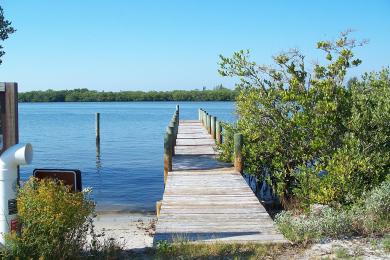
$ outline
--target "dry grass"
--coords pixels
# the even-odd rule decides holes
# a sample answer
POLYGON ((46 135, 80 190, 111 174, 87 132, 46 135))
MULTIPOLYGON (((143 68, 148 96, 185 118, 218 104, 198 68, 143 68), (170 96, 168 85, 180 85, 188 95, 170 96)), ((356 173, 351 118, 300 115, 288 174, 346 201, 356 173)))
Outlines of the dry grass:
POLYGON ((159 243, 155 249, 151 249, 142 253, 135 253, 131 255, 131 259, 279 259, 286 256, 293 255, 303 250, 303 248, 289 245, 277 245, 246 243, 247 244, 215 243, 191 243, 183 241, 170 244, 171 243, 163 242, 159 243))

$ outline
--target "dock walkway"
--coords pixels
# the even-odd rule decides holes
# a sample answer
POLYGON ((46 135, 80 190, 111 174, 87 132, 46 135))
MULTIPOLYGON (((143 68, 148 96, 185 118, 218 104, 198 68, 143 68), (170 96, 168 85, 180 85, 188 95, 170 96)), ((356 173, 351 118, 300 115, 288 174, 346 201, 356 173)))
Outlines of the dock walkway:
POLYGON ((276 229, 272 220, 239 172, 235 171, 234 167, 230 164, 220 162, 215 159, 217 153, 214 141, 199 121, 191 120, 180 121, 173 160, 172 172, 168 174, 159 217, 157 222, 154 243, 164 240, 171 241, 179 240, 200 241, 252 242, 261 243, 283 243, 287 241, 276 229))

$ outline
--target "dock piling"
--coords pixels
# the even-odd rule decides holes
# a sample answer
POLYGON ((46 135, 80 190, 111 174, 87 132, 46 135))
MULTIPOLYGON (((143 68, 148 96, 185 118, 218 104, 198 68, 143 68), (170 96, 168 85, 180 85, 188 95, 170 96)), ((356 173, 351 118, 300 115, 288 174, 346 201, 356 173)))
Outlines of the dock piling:
POLYGON ((207 114, 207 130, 210 135, 211 133, 211 115, 209 114, 207 114))
POLYGON ((235 170, 241 173, 243 173, 243 158, 242 154, 243 140, 243 136, 241 133, 237 133, 235 134, 234 135, 234 164, 235 170))
POLYGON ((220 121, 218 119, 216 122, 216 141, 218 144, 222 144, 222 126, 220 121))
POLYGON ((156 202, 156 214, 158 218, 160 215, 161 208, 162 204, 162 200, 160 200, 156 202))
POLYGON ((170 136, 171 145, 171 149, 172 157, 175 153, 174 147, 175 145, 175 127, 173 122, 171 121, 168 126, 167 131, 170 136))
POLYGON ((211 133, 210 133, 213 139, 215 140, 216 138, 216 118, 215 116, 211 116, 211 133))
POLYGON ((95 119, 96 127, 96 143, 99 144, 100 142, 100 113, 96 113, 96 121, 95 119))
POLYGON ((172 135, 167 129, 167 131, 164 138, 164 182, 165 184, 168 176, 168 172, 172 171, 172 135))

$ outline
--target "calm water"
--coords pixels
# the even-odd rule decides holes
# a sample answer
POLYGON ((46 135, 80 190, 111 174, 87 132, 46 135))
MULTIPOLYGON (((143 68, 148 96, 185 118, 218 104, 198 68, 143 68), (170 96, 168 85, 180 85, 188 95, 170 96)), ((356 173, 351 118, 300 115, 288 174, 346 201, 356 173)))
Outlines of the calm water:
MULTIPOLYGON (((131 102, 127 103, 25 103, 19 104, 20 143, 30 142, 33 146, 34 156, 32 165, 21 167, 22 179, 27 179, 35 168, 63 168, 78 169, 82 170, 83 187, 93 187, 93 195, 99 209, 112 210, 143 211, 154 211, 156 201, 161 199, 163 191, 163 135, 175 109, 176 102, 131 102), (95 141, 95 112, 101 112, 101 137, 100 156, 97 156, 95 141)), ((234 121, 234 102, 179 102, 180 108, 180 119, 197 119, 198 113, 198 108, 202 107, 222 120, 234 121)))

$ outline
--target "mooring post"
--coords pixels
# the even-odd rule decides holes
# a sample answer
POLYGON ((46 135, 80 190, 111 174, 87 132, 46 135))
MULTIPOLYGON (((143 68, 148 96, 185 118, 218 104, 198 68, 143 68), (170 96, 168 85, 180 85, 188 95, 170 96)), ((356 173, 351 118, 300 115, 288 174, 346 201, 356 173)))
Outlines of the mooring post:
POLYGON ((172 126, 173 128, 173 148, 176 144, 177 134, 178 130, 177 117, 176 113, 172 118, 171 122, 170 122, 169 126, 172 126))
POLYGON ((216 140, 218 144, 222 144, 222 126, 220 121, 218 119, 216 122, 216 140))
POLYGON ((168 176, 168 172, 172 171, 172 134, 169 133, 168 128, 164 138, 164 183, 165 185, 168 176))
POLYGON ((202 112, 202 124, 205 128, 206 123, 205 125, 205 118, 206 112, 204 109, 202 112))
POLYGON ((95 119, 96 123, 95 121, 96 125, 96 142, 97 144, 100 143, 100 113, 96 113, 96 121, 95 119))
POLYGON ((214 140, 216 139, 216 118, 215 116, 211 116, 211 135, 214 140))
POLYGON ((211 133, 211 116, 209 113, 207 116, 207 130, 210 135, 211 133))
POLYGON ((180 115, 179 117, 180 113, 180 109, 179 105, 176 105, 176 109, 175 114, 177 115, 178 121, 180 117, 180 115))
POLYGON ((241 133, 237 133, 235 134, 234 135, 234 164, 235 170, 241 173, 243 173, 243 158, 242 154, 243 140, 243 136, 241 133))
POLYGON ((162 200, 160 200, 156 202, 156 214, 158 218, 160 215, 161 208, 162 204, 162 200))
POLYGON ((173 122, 171 121, 168 126, 167 131, 171 137, 170 140, 171 138, 171 144, 172 156, 175 155, 175 140, 174 133, 175 131, 174 127, 175 129, 173 122))
POLYGON ((201 121, 201 117, 202 109, 200 109, 202 108, 198 109, 198 120, 201 121))

